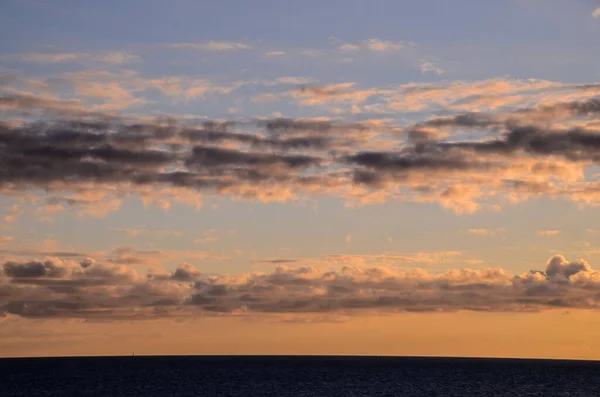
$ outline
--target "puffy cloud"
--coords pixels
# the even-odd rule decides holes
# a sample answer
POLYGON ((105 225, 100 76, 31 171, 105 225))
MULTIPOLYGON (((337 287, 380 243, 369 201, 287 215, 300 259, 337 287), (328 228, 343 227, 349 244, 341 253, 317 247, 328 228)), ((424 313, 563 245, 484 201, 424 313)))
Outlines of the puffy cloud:
POLYGON ((432 62, 423 60, 420 64, 420 69, 422 74, 433 74, 440 75, 445 73, 445 71, 432 62))
POLYGON ((39 278, 43 277, 60 278, 67 274, 66 268, 60 265, 55 264, 52 260, 48 260, 44 262, 37 262, 37 261, 22 263, 6 262, 3 267, 5 276, 16 278, 39 278))
POLYGON ((190 281, 194 280, 200 276, 200 272, 196 268, 189 264, 182 264, 175 270, 171 277, 173 280, 182 281, 190 281))
POLYGON ((600 7, 596 8, 596 9, 592 11, 592 17, 596 18, 600 18, 600 7))
POLYGON ((546 269, 546 273, 548 277, 563 277, 567 279, 572 276, 577 274, 580 272, 592 273, 593 271, 590 265, 586 261, 581 259, 576 261, 570 262, 562 255, 556 255, 547 262, 546 269))
POLYGON ((500 268, 454 269, 439 273, 431 273, 422 269, 402 270, 389 266, 320 268, 310 266, 280 267, 269 273, 253 273, 234 276, 222 274, 205 275, 189 264, 183 264, 172 272, 152 273, 145 277, 125 266, 106 264, 91 260, 76 262, 50 258, 39 261, 3 263, 0 275, 0 293, 4 298, 0 304, 0 313, 31 317, 96 318, 138 318, 221 314, 286 313, 307 313, 358 314, 365 311, 406 311, 417 312, 466 310, 489 311, 537 311, 559 307, 568 308, 600 309, 597 291, 600 285, 600 274, 584 260, 569 261, 558 255, 549 260, 544 270, 512 275, 500 268))

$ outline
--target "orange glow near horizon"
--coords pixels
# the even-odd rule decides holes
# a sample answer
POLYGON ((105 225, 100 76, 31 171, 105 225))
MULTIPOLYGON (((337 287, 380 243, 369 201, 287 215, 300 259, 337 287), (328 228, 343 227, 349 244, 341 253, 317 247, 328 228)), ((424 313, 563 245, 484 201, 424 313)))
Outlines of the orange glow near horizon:
POLYGON ((5 357, 20 356, 77 356, 138 355, 355 355, 542 358, 565 359, 600 359, 600 347, 593 343, 600 323, 600 318, 588 311, 553 311, 544 313, 510 314, 464 312, 428 314, 401 314, 382 316, 362 316, 339 318, 331 318, 308 316, 282 318, 273 316, 264 316, 260 318, 209 318, 179 321, 162 320, 104 323, 87 322, 71 320, 22 320, 13 318, 4 322, 0 328, 0 354, 5 357))

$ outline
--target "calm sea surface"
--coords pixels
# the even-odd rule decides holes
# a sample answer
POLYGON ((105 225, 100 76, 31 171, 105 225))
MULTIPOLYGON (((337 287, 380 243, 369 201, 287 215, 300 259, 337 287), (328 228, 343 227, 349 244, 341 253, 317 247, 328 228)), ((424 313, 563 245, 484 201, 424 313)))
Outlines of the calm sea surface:
POLYGON ((233 357, 180 356, 174 357, 50 358, 22 359, 0 359, 0 396, 253 396, 542 396, 600 396, 600 362, 540 360, 357 357, 233 357))

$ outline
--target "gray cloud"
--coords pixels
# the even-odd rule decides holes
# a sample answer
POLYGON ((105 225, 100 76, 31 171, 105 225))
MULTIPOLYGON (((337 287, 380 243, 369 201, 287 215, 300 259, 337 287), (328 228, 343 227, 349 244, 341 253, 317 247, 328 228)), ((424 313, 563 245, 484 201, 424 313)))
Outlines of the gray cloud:
POLYGON ((191 265, 187 264, 179 265, 178 268, 174 271, 172 275, 168 276, 170 279, 178 281, 192 281, 198 278, 201 273, 195 268, 191 265))
POLYGON ((61 278, 67 275, 67 272, 65 268, 58 266, 53 262, 49 260, 42 262, 35 261, 23 263, 8 262, 4 264, 3 268, 5 276, 16 278, 40 278, 44 277, 55 278, 61 278))
POLYGON ((583 260, 569 261, 558 254, 549 260, 545 270, 512 275, 501 269, 457 269, 438 274, 431 274, 421 269, 403 271, 390 267, 356 268, 347 266, 337 270, 302 267, 292 268, 280 267, 271 273, 255 273, 237 276, 203 274, 191 265, 182 265, 172 272, 144 277, 125 267, 95 262, 90 265, 50 258, 40 262, 8 262, 1 266, 4 276, 0 276, 0 312, 29 317, 96 318, 146 318, 150 316, 188 316, 201 313, 326 313, 347 314, 365 311, 402 311, 421 312, 466 310, 489 311, 537 311, 559 307, 600 310, 597 291, 600 286, 600 274, 583 260))
POLYGON ((583 126, 567 127, 556 124, 564 120, 599 117, 599 99, 554 104, 507 113, 468 113, 426 120, 405 128, 404 133, 383 123, 347 123, 331 121, 281 118, 258 120, 206 122, 198 124, 169 119, 151 123, 76 113, 79 104, 35 96, 7 95, 0 102, 21 110, 50 109, 50 113, 36 121, 19 125, 0 123, 0 189, 16 193, 36 189, 49 190, 48 204, 91 205, 90 199, 66 194, 97 189, 121 197, 149 194, 147 190, 176 188, 260 200, 285 200, 307 194, 332 194, 368 202, 375 193, 388 194, 396 188, 406 188, 409 199, 441 202, 446 208, 474 210, 486 196, 524 194, 550 194, 588 203, 596 202, 593 185, 587 182, 573 182, 574 167, 581 169, 600 162, 600 139, 597 130, 583 126), (457 129, 461 132, 483 131, 484 139, 460 139, 460 135, 441 140, 443 129, 457 129), (55 119, 58 110, 81 115, 77 121, 55 119), (544 188, 543 184, 557 177, 564 179, 544 188), (536 174, 538 187, 534 189, 530 177, 536 174))
POLYGON ((197 166, 204 168, 235 165, 248 166, 263 166, 278 165, 293 168, 298 168, 316 165, 321 161, 315 157, 299 155, 286 155, 242 152, 235 150, 230 150, 217 148, 197 147, 192 148, 192 153, 186 160, 186 166, 197 166))

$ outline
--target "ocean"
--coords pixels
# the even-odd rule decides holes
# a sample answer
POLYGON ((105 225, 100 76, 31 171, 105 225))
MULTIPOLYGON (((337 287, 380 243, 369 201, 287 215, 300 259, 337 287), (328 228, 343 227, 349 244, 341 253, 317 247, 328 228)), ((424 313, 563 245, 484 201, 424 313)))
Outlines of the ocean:
POLYGON ((15 359, 0 359, 0 396, 145 396, 292 396, 297 397, 320 396, 452 396, 456 397, 479 396, 600 396, 600 362, 549 360, 376 357, 262 356, 137 356, 130 357, 19 358, 15 359))

